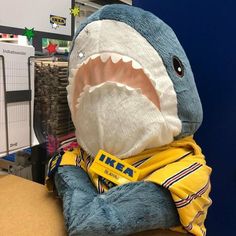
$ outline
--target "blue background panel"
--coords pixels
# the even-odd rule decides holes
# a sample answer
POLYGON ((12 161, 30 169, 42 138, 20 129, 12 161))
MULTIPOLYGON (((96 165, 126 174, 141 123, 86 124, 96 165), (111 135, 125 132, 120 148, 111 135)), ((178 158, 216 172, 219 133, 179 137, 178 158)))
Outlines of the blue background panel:
POLYGON ((150 11, 162 19, 174 29, 189 58, 198 88, 202 103, 204 112, 204 120, 202 125, 195 137, 197 142, 202 148, 208 163, 213 169, 211 180, 212 184, 212 189, 211 196, 213 203, 209 210, 208 217, 206 223, 208 236, 236 235, 234 229, 236 218, 236 136, 236 70, 236 1, 232 0, 217 1, 211 0, 205 1, 201 0, 197 1, 181 0, 182 1, 164 0, 147 1, 143 0, 133 0, 133 5, 150 11))

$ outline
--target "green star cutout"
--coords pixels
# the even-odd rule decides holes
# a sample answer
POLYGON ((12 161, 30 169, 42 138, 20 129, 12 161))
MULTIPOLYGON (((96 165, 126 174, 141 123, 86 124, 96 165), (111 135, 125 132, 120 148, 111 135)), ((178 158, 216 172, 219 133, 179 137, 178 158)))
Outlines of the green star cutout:
POLYGON ((70 8, 70 14, 72 14, 74 16, 78 16, 80 12, 80 8, 76 6, 74 8, 70 8))
POLYGON ((29 29, 25 27, 23 35, 26 36, 29 41, 33 38, 35 34, 34 29, 34 28, 29 29))

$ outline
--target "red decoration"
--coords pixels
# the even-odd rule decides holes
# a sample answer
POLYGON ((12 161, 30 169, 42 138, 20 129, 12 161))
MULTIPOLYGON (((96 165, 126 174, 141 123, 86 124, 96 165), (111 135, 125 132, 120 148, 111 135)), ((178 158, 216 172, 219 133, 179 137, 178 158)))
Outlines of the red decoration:
POLYGON ((50 42, 48 46, 47 45, 46 49, 49 53, 50 54, 57 52, 56 50, 57 44, 54 44, 50 42))

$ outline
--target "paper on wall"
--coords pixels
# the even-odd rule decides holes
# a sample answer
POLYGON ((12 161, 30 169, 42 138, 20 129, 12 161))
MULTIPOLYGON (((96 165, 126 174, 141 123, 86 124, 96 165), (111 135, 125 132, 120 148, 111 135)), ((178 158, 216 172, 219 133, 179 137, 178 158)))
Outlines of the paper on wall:
MULTIPOLYGON (((34 69, 31 64, 31 91, 32 95, 31 106, 31 125, 30 122, 30 102, 28 101, 9 103, 7 103, 5 110, 5 98, 4 94, 3 73, 2 60, 0 57, 0 157, 7 155, 7 147, 6 124, 8 128, 8 139, 9 143, 8 147, 11 154, 12 153, 22 149, 30 146, 30 128, 32 133, 32 137, 31 142, 32 146, 37 145, 38 141, 35 135, 33 128, 33 120, 34 88, 34 69), (7 112, 8 119, 7 123, 6 121, 5 112, 7 112)), ((1 43, 0 41, 0 55, 3 55, 5 60, 6 86, 6 91, 10 91, 29 90, 28 75, 28 59, 30 56, 34 56, 34 48, 31 46, 20 46, 15 44, 1 43)))

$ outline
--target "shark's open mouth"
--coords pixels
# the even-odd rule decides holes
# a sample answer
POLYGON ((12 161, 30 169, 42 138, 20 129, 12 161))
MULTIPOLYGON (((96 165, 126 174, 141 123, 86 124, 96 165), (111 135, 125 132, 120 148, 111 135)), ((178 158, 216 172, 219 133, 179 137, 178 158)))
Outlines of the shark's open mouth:
POLYGON ((103 54, 98 54, 88 57, 83 63, 78 65, 76 69, 73 70, 72 78, 69 79, 70 83, 68 87, 69 100, 70 106, 73 110, 77 103, 77 100, 80 96, 83 91, 86 87, 93 87, 108 81, 119 83, 123 84, 135 89, 141 89, 142 94, 146 96, 159 110, 160 108, 160 102, 159 97, 155 88, 155 82, 151 78, 150 73, 144 69, 142 67, 138 62, 133 59, 129 57, 113 53, 101 53, 103 54))
POLYGON ((76 117, 78 101, 81 99, 85 90, 89 89, 91 91, 96 88, 107 82, 111 83, 122 84, 128 89, 135 90, 139 90, 157 110, 161 112, 167 124, 172 131, 174 136, 178 135, 181 129, 181 123, 177 114, 177 105, 176 94, 163 64, 159 63, 154 69, 150 67, 147 71, 148 64, 144 66, 132 57, 126 56, 120 53, 105 52, 101 53, 95 53, 83 59, 77 64, 74 61, 70 66, 69 86, 67 86, 68 94, 68 101, 73 121, 76 126, 76 117))

